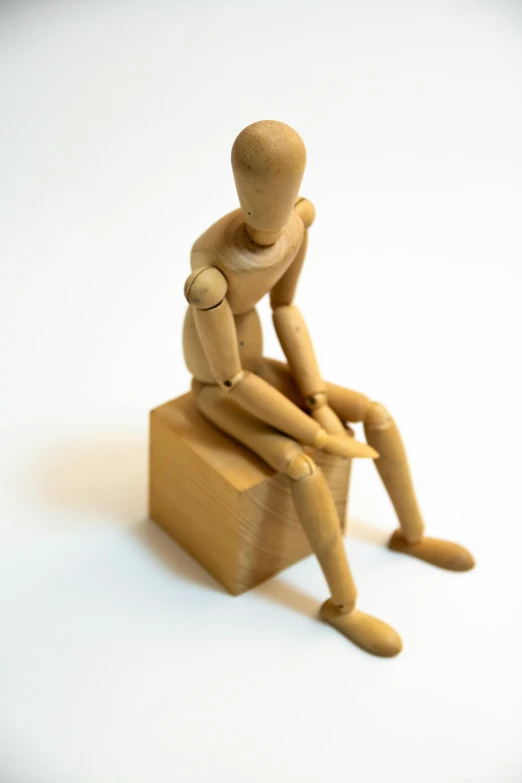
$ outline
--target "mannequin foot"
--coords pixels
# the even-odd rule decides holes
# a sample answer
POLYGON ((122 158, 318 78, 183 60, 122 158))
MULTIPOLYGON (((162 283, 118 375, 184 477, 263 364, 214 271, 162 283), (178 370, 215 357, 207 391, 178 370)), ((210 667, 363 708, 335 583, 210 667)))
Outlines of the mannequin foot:
POLYGON ((417 543, 410 543, 404 538, 400 529, 393 533, 388 545, 391 550, 410 555, 444 569, 455 571, 468 571, 474 567, 475 562, 470 552, 460 545, 451 542, 433 538, 424 538, 417 543))
POLYGON ((384 657, 391 657, 397 655, 402 649, 402 642, 395 630, 382 621, 355 609, 348 613, 341 613, 330 598, 322 606, 320 610, 320 616, 322 620, 330 624, 351 641, 364 650, 374 655, 384 657))

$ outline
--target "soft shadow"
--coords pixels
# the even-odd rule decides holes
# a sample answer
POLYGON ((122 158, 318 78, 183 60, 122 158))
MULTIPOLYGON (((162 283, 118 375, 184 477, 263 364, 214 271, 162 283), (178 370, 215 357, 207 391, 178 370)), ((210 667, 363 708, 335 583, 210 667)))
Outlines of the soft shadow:
POLYGON ((254 588, 255 592, 265 598, 275 602, 301 614, 310 615, 317 614, 320 603, 320 597, 315 597, 306 593, 291 585, 278 575, 261 584, 254 588))
MULTIPOLYGON (((225 593, 225 588, 218 582, 194 559, 147 516, 148 474, 148 443, 142 439, 123 436, 97 440, 86 440, 66 442, 41 455, 37 464, 35 482, 45 503, 61 511, 87 512, 102 515, 116 525, 123 527, 165 567, 181 578, 199 587, 225 593)), ((304 594, 281 579, 276 577, 256 588, 256 592, 293 610, 309 614, 317 609, 317 599, 304 594)))
POLYGON ((135 536, 139 543, 148 549, 154 557, 168 569, 183 579, 200 587, 226 593, 225 588, 218 582, 190 555, 150 519, 146 518, 132 527, 129 531, 135 536))
POLYGON ((64 443, 41 456, 37 468, 37 480, 46 502, 59 510, 95 512, 109 518, 116 524, 127 525, 144 517, 147 512, 147 444, 138 438, 123 437, 101 440, 86 440, 64 443))
POLYGON ((200 587, 225 592, 224 588, 218 583, 188 554, 154 523, 147 517, 148 471, 148 444, 140 438, 123 437, 119 438, 66 443, 41 457, 38 462, 37 481, 46 503, 62 511, 90 512, 109 518, 112 523, 123 527, 162 564, 178 576, 200 587))
MULTIPOLYGON (((148 443, 142 439, 124 436, 97 440, 65 443, 42 455, 38 462, 36 481, 45 502, 53 507, 63 511, 91 512, 109 518, 114 524, 122 526, 163 565, 181 578, 201 588, 225 592, 225 588, 219 583, 159 527, 147 517, 148 443)), ((254 588, 257 594, 297 612, 309 615, 316 613, 319 599, 303 592, 277 576, 254 588)), ((348 537, 381 545, 386 544, 389 533, 357 520, 348 519, 348 537)))
POLYGON ((391 534, 391 530, 384 530, 368 523, 355 519, 349 518, 347 526, 347 539, 354 539, 382 546, 386 546, 391 534))

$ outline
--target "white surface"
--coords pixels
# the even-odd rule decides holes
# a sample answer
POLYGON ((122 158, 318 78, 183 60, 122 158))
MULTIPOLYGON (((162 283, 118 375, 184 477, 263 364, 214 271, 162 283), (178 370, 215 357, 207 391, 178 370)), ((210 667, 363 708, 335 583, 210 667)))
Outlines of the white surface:
MULTIPOLYGON (((520 643, 521 635, 520 341, 522 161, 522 9, 516 2, 300 2, 292 3, 3 3, 0 13, 2 222, 1 243, 2 382, 1 386, 2 532, 0 560, 0 781, 4 783, 163 783, 170 781, 416 783, 517 783, 522 780, 520 643), (308 148, 309 164, 302 190, 319 210, 298 301, 306 315, 326 377, 368 393, 389 406, 403 430, 430 533, 467 543, 479 564, 470 575, 449 574, 392 553, 381 546, 397 523, 372 465, 356 464, 348 549, 360 592, 360 607, 394 624, 404 639, 403 655, 393 661, 370 658, 313 618, 327 587, 313 558, 238 600, 228 596, 164 535, 145 521, 147 410, 188 388, 179 344, 190 243, 213 221, 236 204, 228 154, 239 129, 260 118, 282 119, 299 130, 308 148)), ((279 355, 264 303, 268 354, 279 355)))

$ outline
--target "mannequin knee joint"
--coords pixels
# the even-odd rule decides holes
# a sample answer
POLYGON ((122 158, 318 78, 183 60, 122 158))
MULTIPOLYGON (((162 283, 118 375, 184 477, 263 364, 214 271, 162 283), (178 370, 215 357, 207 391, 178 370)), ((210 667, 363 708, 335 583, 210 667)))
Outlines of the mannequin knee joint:
POLYGON ((364 422, 367 426, 379 428, 385 426, 391 420, 391 415, 384 406, 376 402, 371 402, 366 412, 364 422))
POLYGON ((311 457, 305 454, 299 454, 293 457, 292 457, 287 466, 286 472, 290 479, 298 481, 313 475, 317 469, 315 464, 311 457))

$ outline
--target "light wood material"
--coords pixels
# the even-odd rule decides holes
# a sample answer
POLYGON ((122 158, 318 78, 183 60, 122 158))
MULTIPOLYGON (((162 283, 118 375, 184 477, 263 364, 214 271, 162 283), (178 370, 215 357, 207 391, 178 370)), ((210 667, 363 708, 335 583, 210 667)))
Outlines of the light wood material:
POLYGON ((305 453, 298 443, 260 421, 257 417, 241 410, 234 401, 219 388, 208 386, 198 392, 197 405, 204 415, 222 430, 250 448, 275 470, 288 475, 297 513, 312 548, 318 559, 327 581, 334 601, 341 611, 351 611, 355 605, 356 591, 346 557, 337 511, 324 476, 311 457, 305 453))
MULTIPOLYGON (((406 454, 398 428, 386 408, 378 403, 372 402, 366 395, 326 382, 324 383, 329 404, 342 421, 354 423, 363 421, 367 441, 379 454, 379 459, 375 461, 376 467, 395 508, 405 537, 411 541, 419 541, 423 536, 424 524, 414 490, 406 454)), ((295 382, 294 377, 288 366, 275 360, 266 359, 259 365, 258 372, 265 377, 278 389, 286 389, 295 382)), ((323 417, 329 415, 319 410, 313 414, 324 428, 327 421, 323 417)))
MULTIPOLYGON (((414 490, 405 449, 397 425, 385 407, 358 392, 341 387, 326 381, 325 386, 329 404, 342 421, 355 423, 363 421, 367 440, 379 453, 379 458, 375 462, 376 467, 392 501, 401 525, 401 533, 395 533, 389 545, 391 549, 416 557, 449 570, 469 570, 475 564, 472 556, 463 546, 432 538, 423 538, 424 524, 414 490)), ((270 383, 292 399, 297 404, 305 405, 289 367, 282 362, 266 358, 259 364, 258 373, 270 383)), ((311 413, 324 428, 328 430, 327 423, 320 415, 327 416, 329 409, 325 406, 311 413)))
POLYGON ((307 326, 299 309, 294 304, 276 308, 273 312, 273 320, 276 332, 290 369, 291 373, 295 380, 302 396, 306 398, 325 391, 325 386, 318 367, 307 326))
MULTIPOLYGON (((317 407, 312 408, 311 413, 312 417, 330 434, 346 434, 346 424, 343 424, 337 415, 329 405, 324 404, 317 407)), ((375 456, 378 457, 378 452, 375 452, 375 456)))
POLYGON ((236 491, 245 470, 228 449, 204 445, 202 461, 198 455, 202 448, 197 427, 180 438, 167 405, 153 413, 151 463, 151 513, 204 564, 236 592, 281 568, 286 556, 274 557, 274 547, 259 533, 269 516, 284 512, 284 518, 298 515, 325 573, 333 598, 323 605, 321 617, 361 647, 378 655, 394 655, 402 648, 399 636, 384 623, 354 609, 355 589, 337 525, 329 476, 325 480, 303 445, 318 449, 317 462, 343 456, 345 470, 351 457, 372 457, 399 518, 401 530, 392 537, 390 548, 456 571, 474 565, 470 553, 454 544, 424 538, 424 525, 415 494, 404 447, 396 424, 386 408, 362 394, 323 381, 306 324, 293 301, 306 254, 309 228, 315 219, 315 207, 298 194, 307 156, 302 140, 292 128, 276 121, 263 121, 249 126, 238 135, 232 150, 232 166, 241 208, 224 216, 200 236, 191 249, 191 272, 184 289, 190 307, 185 320, 183 340, 186 363, 193 375, 193 390, 216 438, 220 428, 256 452, 264 461, 265 470, 277 469, 274 485, 283 480, 286 494, 272 503, 272 494, 259 494, 248 519, 242 517, 243 492, 236 491), (262 357, 262 337, 255 306, 267 293, 271 296, 275 327, 291 368, 268 362, 262 357), (363 422, 368 444, 361 444, 346 434, 345 422, 363 422), (219 523, 209 529, 208 514, 219 515, 219 523), (240 518, 246 529, 239 536, 237 529, 240 518), (222 475, 234 465, 228 481, 222 475), (295 502, 288 506, 289 492, 295 502))
MULTIPOLYGON (((336 385, 324 379, 324 381, 328 403, 342 421, 351 423, 362 422, 371 404, 370 398, 359 392, 336 385)), ((300 405, 304 408, 307 407, 305 401, 299 391, 295 380, 287 364, 281 361, 266 357, 265 356, 259 364, 258 374, 283 393, 291 398, 295 403, 300 405)))
POLYGON ((241 210, 236 209, 216 222, 199 237, 192 247, 191 256, 191 266, 193 270, 203 266, 212 265, 221 271, 227 280, 227 298, 234 314, 244 312, 254 307, 275 285, 293 262, 302 244, 305 231, 302 221, 297 215, 293 214, 275 242, 267 246, 262 246, 254 242, 248 235, 241 210))
POLYGON ((342 421, 348 421, 354 423, 364 421, 365 416, 371 403, 369 397, 357 391, 339 386, 326 380, 326 391, 330 405, 336 412, 342 421))
POLYGON ((284 432, 302 443, 324 450, 328 453, 347 458, 357 457, 362 458, 376 458, 377 452, 367 445, 341 435, 330 435, 316 422, 261 378, 251 373, 245 373, 229 393, 230 397, 244 409, 259 419, 284 432))
POLYGON ((374 403, 367 412, 364 426, 367 442, 379 451, 380 457, 376 464, 377 469, 397 513, 404 536, 411 543, 420 541, 424 533, 424 523, 415 494, 407 459, 401 436, 394 421, 384 407, 374 403))
POLYGON ((389 549, 406 554, 444 569, 458 572, 471 570, 475 564, 473 557, 467 549, 453 542, 427 537, 416 543, 409 543, 401 530, 396 530, 389 541, 389 549))
POLYGON ((279 231, 283 230, 292 214, 306 164, 306 151, 302 140, 295 130, 283 123, 274 121, 259 121, 245 128, 237 137, 232 148, 232 166, 238 194, 246 225, 251 237, 260 244, 271 244, 279 231))
POLYGON ((355 607, 357 592, 347 560, 342 537, 340 533, 336 509, 325 479, 321 471, 314 466, 314 472, 310 475, 291 482, 291 489, 296 507, 301 523, 320 564, 330 589, 332 600, 339 610, 350 611, 355 607))
MULTIPOLYGON (((234 316, 236 335, 235 341, 238 347, 239 358, 241 367, 247 370, 257 372, 263 348, 263 339, 261 325, 257 311, 254 307, 252 310, 234 316)), ((213 373, 202 345, 194 320, 195 309, 190 306, 187 310, 183 327, 183 349, 187 365, 193 377, 204 383, 215 383, 216 379, 213 373)))
POLYGON ((320 611, 321 619, 330 624, 347 638, 365 651, 380 657, 393 657, 402 651, 402 640, 395 630, 383 621, 357 610, 347 614, 339 611, 331 599, 323 604, 320 611))
POLYGON ((185 297, 190 304, 199 309, 210 309, 216 307, 224 298, 227 292, 228 284, 226 279, 222 272, 213 266, 208 266, 195 269, 189 276, 185 284, 185 297))
POLYGON ((307 199, 303 197, 299 197, 296 202, 294 208, 295 213, 300 217, 303 222, 305 229, 309 229, 315 220, 316 212, 314 205, 307 199))
POLYGON ((270 302, 272 309, 292 304, 296 291, 298 282, 306 255, 308 243, 308 232, 305 232, 300 246, 292 262, 288 268, 272 288, 270 292, 270 302))
POLYGON ((271 427, 257 417, 242 409, 229 394, 225 394, 221 388, 213 386, 206 386, 201 389, 197 395, 196 404, 204 416, 215 424, 223 431, 258 454, 270 467, 279 472, 286 473, 292 460, 299 455, 304 455, 304 449, 299 443, 281 432, 271 427))
POLYGON ((243 377, 231 391, 230 396, 243 408, 263 421, 289 435, 302 443, 310 445, 318 444, 318 438, 322 431, 320 425, 302 411, 261 378, 251 373, 245 373, 243 377))
MULTIPOLYGON (((289 479, 283 474, 276 472, 250 450, 209 422, 198 411, 192 394, 187 394, 151 411, 150 470, 149 506, 151 518, 192 555, 234 595, 251 588, 311 553, 311 547, 299 521, 291 493, 289 479)), ((351 463, 320 452, 314 452, 312 456, 323 472, 336 507, 339 527, 344 530, 346 505, 351 463)))

